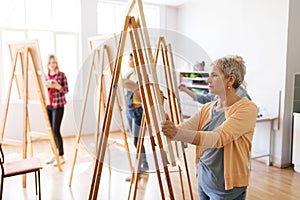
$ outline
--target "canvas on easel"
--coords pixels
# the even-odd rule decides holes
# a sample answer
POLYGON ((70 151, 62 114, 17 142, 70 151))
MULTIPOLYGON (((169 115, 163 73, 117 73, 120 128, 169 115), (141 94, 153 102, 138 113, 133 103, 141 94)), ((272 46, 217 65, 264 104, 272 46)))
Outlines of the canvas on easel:
MULTIPOLYGON (((109 84, 106 84, 111 81, 113 69, 112 66, 113 66, 111 54, 114 54, 115 49, 113 49, 117 44, 113 44, 109 45, 104 42, 114 37, 111 35, 102 35, 100 36, 96 36, 89 38, 89 45, 91 49, 92 55, 91 64, 89 70, 89 75, 87 81, 87 85, 85 91, 85 95, 82 107, 82 111, 79 123, 79 131, 76 138, 76 144, 73 162, 72 166, 71 171, 69 186, 71 186, 74 168, 77 158, 78 148, 84 146, 80 143, 84 142, 82 136, 82 128, 84 121, 85 115, 85 111, 88 103, 87 99, 89 95, 89 91, 93 88, 91 86, 93 79, 96 86, 96 102, 96 125, 94 135, 94 140, 97 145, 99 138, 99 128, 102 124, 102 120, 104 117, 108 94, 109 84)), ((117 145, 125 149, 127 157, 129 163, 130 171, 132 170, 132 166, 126 133, 124 122, 122 114, 122 108, 120 98, 121 94, 119 93, 122 91, 118 91, 118 97, 116 100, 116 102, 118 117, 120 128, 117 132, 121 132, 123 140, 123 143, 119 143, 112 141, 110 143, 117 145)), ((91 150, 93 153, 97 151, 97 146, 96 145, 95 150, 91 150)), ((109 168, 110 170, 110 155, 109 158, 109 168)), ((109 153, 109 145, 107 149, 109 153)))
MULTIPOLYGON (((15 80, 19 97, 23 102, 23 159, 33 155, 31 141, 31 136, 42 136, 50 140, 51 146, 57 162, 59 171, 62 171, 56 147, 50 122, 47 114, 46 107, 47 103, 49 102, 48 93, 45 82, 45 77, 39 51, 38 43, 36 39, 28 41, 12 42, 8 44, 12 62, 12 69, 9 82, 6 102, 4 108, 4 114, 2 115, 2 119, 1 130, 0 135, 1 143, 6 143, 6 139, 4 137, 6 122, 9 110, 9 106, 11 102, 11 93, 13 81, 15 80), (35 133, 30 130, 30 122, 29 118, 32 113, 28 113, 28 108, 29 102, 37 102, 41 105, 47 129, 48 135, 44 134, 35 133)), ((23 184, 25 187, 25 179, 23 179, 23 184)))
MULTIPOLYGON (((47 105, 49 101, 48 91, 45 83, 45 79, 43 67, 41 59, 40 54, 39 48, 37 40, 32 40, 30 41, 18 42, 14 42, 8 43, 9 52, 11 57, 12 62, 17 54, 25 50, 27 47, 30 55, 28 58, 28 85, 33 87, 36 83, 36 81, 33 73, 36 71, 38 75, 38 85, 41 89, 41 94, 47 105)), ((23 75, 21 72, 25 73, 24 72, 23 63, 18 63, 17 61, 17 64, 14 76, 16 81, 19 98, 22 99, 25 91, 23 91, 22 85, 23 75)), ((40 99, 38 90, 28 90, 28 99, 31 101, 39 101, 40 99)), ((22 53, 22 55, 21 60, 25 61, 25 53, 22 53)))
MULTIPOLYGON (((97 95, 103 95, 102 96, 102 101, 103 107, 102 112, 102 118, 107 104, 109 92, 109 84, 112 79, 114 63, 113 62, 116 54, 118 42, 117 44, 117 38, 116 34, 110 34, 108 35, 99 35, 92 37, 88 38, 91 50, 96 52, 98 59, 102 61, 102 67, 106 67, 101 70, 103 71, 102 76, 97 80, 102 81, 102 83, 98 82, 98 85, 103 87, 102 90, 97 90, 103 93, 97 95), (102 52, 102 55, 99 54, 102 52), (105 58, 105 54, 107 55, 105 58)), ((125 125, 123 117, 123 111, 126 107, 124 91, 123 86, 118 87, 116 103, 116 110, 117 114, 116 119, 112 120, 119 125, 119 130, 116 130, 121 132, 124 144, 120 144, 126 150, 131 172, 132 166, 131 162, 129 149, 127 139, 125 125)), ((99 124, 100 128, 102 124, 99 124)), ((98 96, 99 100, 100 96, 98 96)), ((98 142, 98 137, 97 140, 98 142)))

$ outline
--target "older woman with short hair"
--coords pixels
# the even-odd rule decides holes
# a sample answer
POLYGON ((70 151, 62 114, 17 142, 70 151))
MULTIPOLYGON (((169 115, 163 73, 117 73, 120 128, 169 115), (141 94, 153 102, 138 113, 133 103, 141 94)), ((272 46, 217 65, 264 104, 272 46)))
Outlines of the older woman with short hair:
POLYGON ((212 64, 212 69, 209 77, 207 80, 209 87, 211 93, 218 96, 217 100, 204 105, 196 115, 192 117, 187 121, 176 127, 173 122, 167 120, 162 125, 162 130, 164 134, 174 140, 186 142, 196 145, 196 161, 198 165, 198 192, 201 200, 212 199, 216 200, 225 199, 242 200, 246 198, 247 187, 249 184, 249 171, 248 166, 250 159, 250 154, 251 146, 257 115, 257 109, 256 105, 245 97, 242 98, 236 94, 236 90, 244 81, 246 70, 244 62, 242 58, 238 56, 227 56, 216 60, 212 64))

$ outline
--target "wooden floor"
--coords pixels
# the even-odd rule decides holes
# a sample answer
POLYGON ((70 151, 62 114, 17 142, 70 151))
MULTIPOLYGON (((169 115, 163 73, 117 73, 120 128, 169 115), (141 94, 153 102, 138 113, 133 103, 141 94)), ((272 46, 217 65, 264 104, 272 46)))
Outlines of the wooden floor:
MULTIPOLYGON (((34 143, 34 156, 40 158, 43 163, 44 167, 41 173, 42 193, 42 199, 56 200, 77 199, 75 200, 87 199, 89 192, 93 168, 92 163, 92 156, 82 149, 79 153, 78 160, 75 170, 72 188, 68 186, 71 164, 73 158, 74 146, 74 138, 64 139, 66 163, 63 167, 64 172, 59 172, 53 166, 44 164, 45 160, 51 155, 50 146, 48 142, 42 141, 34 143)), ((272 200, 276 199, 281 200, 300 200, 300 174, 295 173, 292 168, 284 169, 280 169, 273 167, 269 167, 257 161, 253 161, 250 186, 248 190, 247 199, 252 200, 272 200)), ((98 199, 105 200, 120 200, 127 199, 129 184, 124 180, 129 174, 117 169, 112 171, 111 177, 105 167, 103 174, 99 192, 98 199)), ((35 199, 34 179, 34 175, 29 175, 27 182, 27 189, 22 188, 21 177, 16 177, 6 178, 4 185, 4 194, 3 199, 26 199, 30 200, 35 199)), ((160 195, 155 173, 151 173, 143 176, 139 183, 138 199, 160 199, 160 195)), ((6 157, 6 160, 12 160, 20 158, 21 154, 21 147, 3 146, 6 157)), ((194 174, 194 168, 192 164, 194 159, 193 148, 189 148, 187 152, 189 158, 193 189, 195 199, 197 200, 197 183, 194 174)), ((177 177, 177 173, 171 173, 171 177, 173 181, 173 187, 177 199, 182 199, 179 182, 177 177)), ((190 199, 186 191, 186 199, 190 199)))

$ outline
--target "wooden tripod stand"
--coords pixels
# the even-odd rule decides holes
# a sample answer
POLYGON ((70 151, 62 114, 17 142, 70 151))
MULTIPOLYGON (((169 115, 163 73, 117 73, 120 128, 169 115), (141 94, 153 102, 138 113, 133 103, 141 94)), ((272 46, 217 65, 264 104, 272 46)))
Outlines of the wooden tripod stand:
MULTIPOLYGON (((129 33, 131 42, 135 66, 135 70, 138 78, 138 83, 145 115, 144 120, 148 128, 154 158, 155 170, 157 175, 161 198, 166 199, 158 162, 158 153, 156 150, 154 138, 156 137, 159 150, 162 159, 163 167, 163 171, 167 182, 168 198, 174 199, 174 195, 171 181, 167 164, 166 154, 162 153, 164 148, 163 143, 163 139, 160 134, 159 124, 165 120, 165 114, 162 105, 162 101, 158 84, 157 75, 154 68, 154 61, 151 49, 149 37, 146 27, 146 22, 144 16, 142 4, 141 0, 134 0, 130 6, 125 22, 124 28, 121 34, 114 70, 114 73, 110 88, 110 92, 104 122, 102 128, 102 134, 98 146, 97 158, 95 165, 89 198, 90 199, 95 199, 97 198, 103 166, 103 162, 105 154, 105 149, 109 132, 110 123, 112 116, 113 104, 116 94, 120 72, 123 53, 127 34, 129 33), (139 26, 136 22, 134 17, 130 16, 129 15, 136 3, 137 3, 142 29, 139 26)), ((173 164, 174 154, 172 150, 172 146, 169 139, 168 142, 169 155, 173 164)), ((137 179, 137 172, 139 172, 139 166, 138 164, 135 171, 132 175, 132 179, 137 179)), ((136 198, 135 194, 132 196, 129 192, 129 199, 136 198)))
MULTIPOLYGON (((111 57, 110 57, 107 45, 103 45, 103 49, 94 49, 93 53, 92 64, 89 70, 88 82, 86 87, 84 99, 82 108, 82 112, 79 126, 79 130, 76 139, 76 144, 74 156, 70 175, 69 186, 71 186, 72 182, 73 174, 79 148, 85 147, 81 143, 81 139, 83 123, 87 104, 87 100, 90 88, 93 71, 100 71, 100 77, 95 79, 97 85, 99 89, 98 94, 97 101, 98 99, 97 105, 96 120, 97 120, 94 134, 96 147, 96 153, 98 149, 97 145, 99 141, 99 129, 100 121, 101 117, 104 117, 106 106, 106 97, 105 99, 106 89, 105 82, 103 73, 105 69, 104 59, 106 54, 109 62, 111 57), (100 69, 97 68, 100 61, 102 61, 100 69)), ((120 145, 125 149, 129 163, 130 169, 132 172, 132 164, 130 156, 129 146, 128 145, 125 127, 123 119, 121 105, 118 97, 116 100, 118 116, 120 120, 120 127, 124 142, 124 146, 120 145)), ((111 63, 109 63, 109 75, 112 76, 113 69, 111 68, 113 67, 111 63)), ((109 147, 107 146, 108 154, 109 152, 109 147)), ((109 161, 109 167, 110 165, 110 159, 109 161)), ((118 92, 118 96, 120 95, 118 92)))
MULTIPOLYGON (((167 45, 164 37, 160 37, 155 54, 155 64, 157 64, 158 56, 160 51, 162 54, 162 59, 165 73, 165 77, 167 89, 168 101, 168 105, 170 114, 170 118, 176 125, 180 124, 182 120, 182 116, 180 104, 179 95, 177 87, 177 81, 175 72, 175 68, 172 50, 171 48, 171 44, 167 45)), ((188 168, 186 155, 184 150, 184 146, 183 142, 176 142, 175 145, 176 146, 177 158, 179 158, 179 152, 181 151, 183 158, 183 168, 185 168, 186 175, 188 186, 190 197, 190 199, 193 199, 193 195, 191 183, 190 176, 188 168)), ((184 191, 181 173, 181 168, 178 164, 178 168, 182 189, 182 195, 184 200, 184 191)))
MULTIPOLYGON (((142 49, 141 43, 137 29, 138 27, 135 21, 134 17, 127 16, 123 32, 122 33, 117 56, 117 60, 115 64, 113 79, 111 84, 108 105, 102 130, 102 134, 99 143, 99 147, 96 161, 89 199, 96 199, 99 187, 103 165, 103 161, 105 153, 105 149, 109 132, 110 123, 112 116, 113 102, 116 95, 117 85, 120 73, 123 52, 126 39, 126 34, 125 32, 131 28, 129 33, 133 50, 134 60, 136 73, 137 73, 143 107, 144 109, 146 122, 148 127, 152 126, 151 130, 149 129, 151 145, 153 152, 156 170, 162 199, 165 199, 164 191, 158 164, 157 153, 155 149, 154 134, 156 134, 159 148, 163 150, 163 143, 160 134, 159 125, 160 121, 159 117, 164 121, 164 116, 161 99, 159 93, 158 83, 156 75, 153 71, 153 63, 146 63, 144 53, 148 51, 148 58, 153 59, 150 48, 142 49), (149 80, 149 73, 146 72, 146 66, 153 77, 153 84, 149 80), (154 107, 158 105, 158 109, 154 107), (157 116, 158 112, 161 116, 157 116)), ((173 191, 169 173, 166 161, 166 154, 162 153, 161 154, 164 167, 163 168, 168 188, 170 198, 174 199, 173 191)), ((136 178, 135 173, 134 173, 132 178, 136 178)), ((139 166, 137 166, 137 171, 139 171, 139 166)))
MULTIPOLYGON (((156 67, 160 51, 162 58, 163 64, 167 90, 168 100, 168 104, 170 115, 171 120, 178 124, 181 122, 181 111, 178 91, 176 87, 177 85, 173 56, 170 43, 167 47, 164 37, 160 37, 159 40, 158 45, 155 52, 154 63, 156 67)), ((184 146, 182 142, 175 142, 176 155, 179 160, 180 154, 184 155, 183 156, 183 164, 178 161, 178 169, 181 188, 182 195, 182 199, 185 199, 184 189, 184 185, 182 177, 182 172, 181 168, 185 169, 188 186, 189 191, 190 199, 193 199, 193 195, 190 177, 188 168, 186 155, 184 150, 184 146)), ((143 116, 142 123, 142 127, 141 127, 137 150, 138 160, 138 167, 140 163, 140 157, 142 152, 142 148, 144 140, 144 129, 146 125, 145 116, 143 116)), ((135 199, 137 190, 138 182, 136 177, 131 180, 130 190, 129 194, 130 194, 133 187, 133 199, 135 199)), ((139 173, 136 170, 135 173, 139 173)))
MULTIPOLYGON (((5 130, 7 117, 9 109, 11 93, 13 81, 15 79, 17 86, 19 97, 23 99, 23 158, 32 157, 33 153, 31 141, 31 136, 41 136, 50 139, 50 143, 57 162, 57 164, 59 171, 63 171, 62 170, 51 126, 46 109, 47 89, 45 89, 44 78, 44 74, 42 70, 41 59, 40 61, 38 46, 37 41, 24 41, 26 42, 14 43, 9 44, 10 51, 12 59, 12 70, 9 83, 7 96, 6 103, 4 107, 4 112, 1 127, 0 137, 1 143, 6 143, 6 140, 3 138, 5 130), (30 129, 28 106, 29 100, 38 100, 41 105, 48 132, 48 137, 43 134, 32 132, 30 129), (30 83, 34 85, 29 91, 29 85, 30 83)), ((23 176, 23 187, 26 187, 26 178, 27 177, 23 176)), ((10 142, 10 144, 16 144, 16 142, 10 142)))

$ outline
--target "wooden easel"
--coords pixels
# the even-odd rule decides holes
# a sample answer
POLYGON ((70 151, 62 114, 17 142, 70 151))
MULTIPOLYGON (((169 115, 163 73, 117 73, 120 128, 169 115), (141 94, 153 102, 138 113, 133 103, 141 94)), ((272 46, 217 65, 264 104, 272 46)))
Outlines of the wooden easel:
MULTIPOLYGON (((170 115, 170 119, 177 125, 179 125, 182 121, 182 116, 180 104, 179 95, 177 87, 177 81, 175 72, 175 68, 172 50, 171 48, 171 44, 167 45, 164 37, 160 37, 159 40, 155 54, 155 64, 157 64, 158 56, 160 51, 162 54, 162 58, 165 74, 165 78, 166 82, 168 99, 168 103, 170 115)), ((183 156, 183 168, 186 168, 185 169, 190 196, 190 199, 193 199, 193 196, 191 182, 188 168, 186 155, 184 150, 184 146, 183 142, 176 142, 175 144, 176 148, 177 158, 179 158, 179 147, 183 156)), ((178 165, 178 169, 181 183, 182 195, 184 200, 184 191, 181 173, 181 169, 180 165, 178 165)))
MULTIPOLYGON (((42 67, 39 56, 38 44, 36 40, 32 41, 18 42, 9 44, 10 51, 12 60, 12 70, 9 83, 7 96, 6 103, 4 107, 4 112, 1 127, 0 137, 1 143, 12 144, 17 144, 20 142, 14 141, 10 141, 6 142, 4 135, 7 117, 9 109, 11 92, 12 88, 13 80, 15 79, 20 99, 23 99, 23 158, 32 157, 33 153, 31 141, 31 138, 34 134, 35 136, 40 135, 31 131, 30 128, 29 118, 28 107, 29 100, 34 99, 38 99, 41 105, 48 132, 48 136, 43 135, 43 137, 50 139, 50 143, 56 160, 59 171, 62 171, 62 169, 59 158, 49 118, 47 113, 46 106, 46 100, 47 94, 44 87, 45 87, 44 78, 44 74, 42 70, 42 67), (36 88, 31 87, 29 92, 28 88, 29 82, 33 82, 36 88), (33 98, 34 94, 29 93, 36 90, 38 97, 33 98), (18 74, 21 74, 21 77, 17 77, 18 74), (20 65, 17 64, 19 60, 20 65), (21 90, 21 85, 23 87, 21 90)), ((26 178, 27 177, 23 176, 23 187, 26 187, 26 178)))
MULTIPOLYGON (((104 117, 106 106, 106 101, 105 96, 106 92, 104 79, 103 72, 106 66, 105 67, 104 60, 106 54, 109 62, 111 58, 110 56, 107 45, 103 45, 102 49, 94 49, 93 53, 92 64, 89 70, 89 74, 88 81, 85 92, 85 97, 83 102, 81 118, 80 120, 79 129, 76 139, 76 144, 73 162, 72 165, 69 183, 70 187, 72 183, 73 173, 76 161, 79 148, 85 148, 81 143, 81 138, 82 130, 87 102, 93 71, 100 71, 100 77, 95 79, 97 87, 99 88, 97 102, 97 119, 94 135, 95 136, 96 152, 98 147, 97 145, 99 140, 99 129, 100 121, 101 117, 104 117), (98 62, 102 61, 100 68, 98 70, 99 65, 99 64, 95 62, 98 62), (102 51, 102 56, 101 54, 102 51)), ((124 145, 119 145, 125 149, 129 163, 130 168, 131 172, 133 168, 130 156, 129 146, 128 145, 125 127, 123 119, 121 105, 118 97, 116 100, 118 116, 120 120, 120 127, 124 142, 124 145)), ((109 72, 111 77, 113 71, 112 67, 113 67, 111 63, 109 63, 109 72)), ((109 154, 109 147, 107 147, 108 152, 109 154)), ((110 158, 109 160, 109 167, 110 165, 110 158)), ((92 47, 91 42, 90 45, 92 47)), ((110 171, 110 166, 109 169, 110 171)))
MULTIPOLYGON (((161 51, 164 69, 164 73, 166 82, 168 99, 168 103, 170 114, 171 120, 178 124, 181 122, 181 111, 178 91, 176 87, 177 85, 175 70, 174 61, 170 43, 167 47, 164 37, 160 37, 159 40, 158 45, 155 52, 154 63, 156 67, 159 54, 161 51)), ((183 163, 177 163, 182 194, 182 199, 185 199, 184 190, 184 186, 182 177, 182 173, 181 166, 185 169, 188 186, 190 197, 190 199, 193 199, 193 195, 192 190, 190 177, 183 143, 181 142, 174 142, 176 149, 176 155, 179 159, 180 155, 179 151, 180 149, 183 156, 183 163)), ((146 125, 145 120, 145 116, 143 116, 141 129, 140 131, 140 135, 138 143, 137 152, 138 157, 137 166, 141 165, 140 164, 140 159, 142 151, 142 148, 144 140, 144 129, 146 125)), ((131 180, 130 189, 129 193, 130 195, 133 187, 133 199, 135 199, 137 190, 138 183, 137 178, 131 180)))
MULTIPOLYGON (((118 51, 115 64, 113 79, 111 83, 108 104, 102 129, 102 134, 98 145, 99 145, 94 171, 89 198, 90 199, 95 199, 97 198, 103 166, 103 164, 109 131, 111 123, 113 107, 113 103, 115 99, 117 90, 118 82, 120 74, 122 58, 126 39, 126 31, 129 31, 133 53, 135 68, 138 79, 138 84, 140 88, 141 97, 145 115, 145 120, 149 130, 152 152, 153 150, 154 159, 158 181, 162 199, 166 199, 158 165, 157 153, 155 147, 154 136, 156 136, 159 148, 163 150, 163 143, 160 134, 159 124, 165 120, 165 116, 160 95, 157 78, 153 64, 153 56, 151 51, 149 37, 146 29, 138 29, 139 27, 136 22, 134 17, 129 16, 128 14, 125 21, 125 25, 120 38, 118 51), (151 75, 153 80, 149 81, 151 75), (142 44, 146 45, 143 48, 142 44), (158 108, 154 109, 156 105, 158 108), (153 129, 149 126, 152 125, 153 129), (146 43, 140 41, 142 40, 146 43)), ((168 168, 166 161, 166 155, 160 151, 162 159, 164 173, 168 187, 169 197, 170 199, 174 199, 174 195, 168 168)), ((146 28, 146 23, 144 17, 141 0, 132 1, 131 9, 136 2, 138 4, 138 8, 142 23, 144 28, 146 28)), ((137 179, 137 173, 139 170, 139 164, 132 175, 132 179, 137 179)), ((129 198, 131 198, 131 194, 129 194, 129 198)), ((135 194, 132 198, 135 199, 135 194)))

